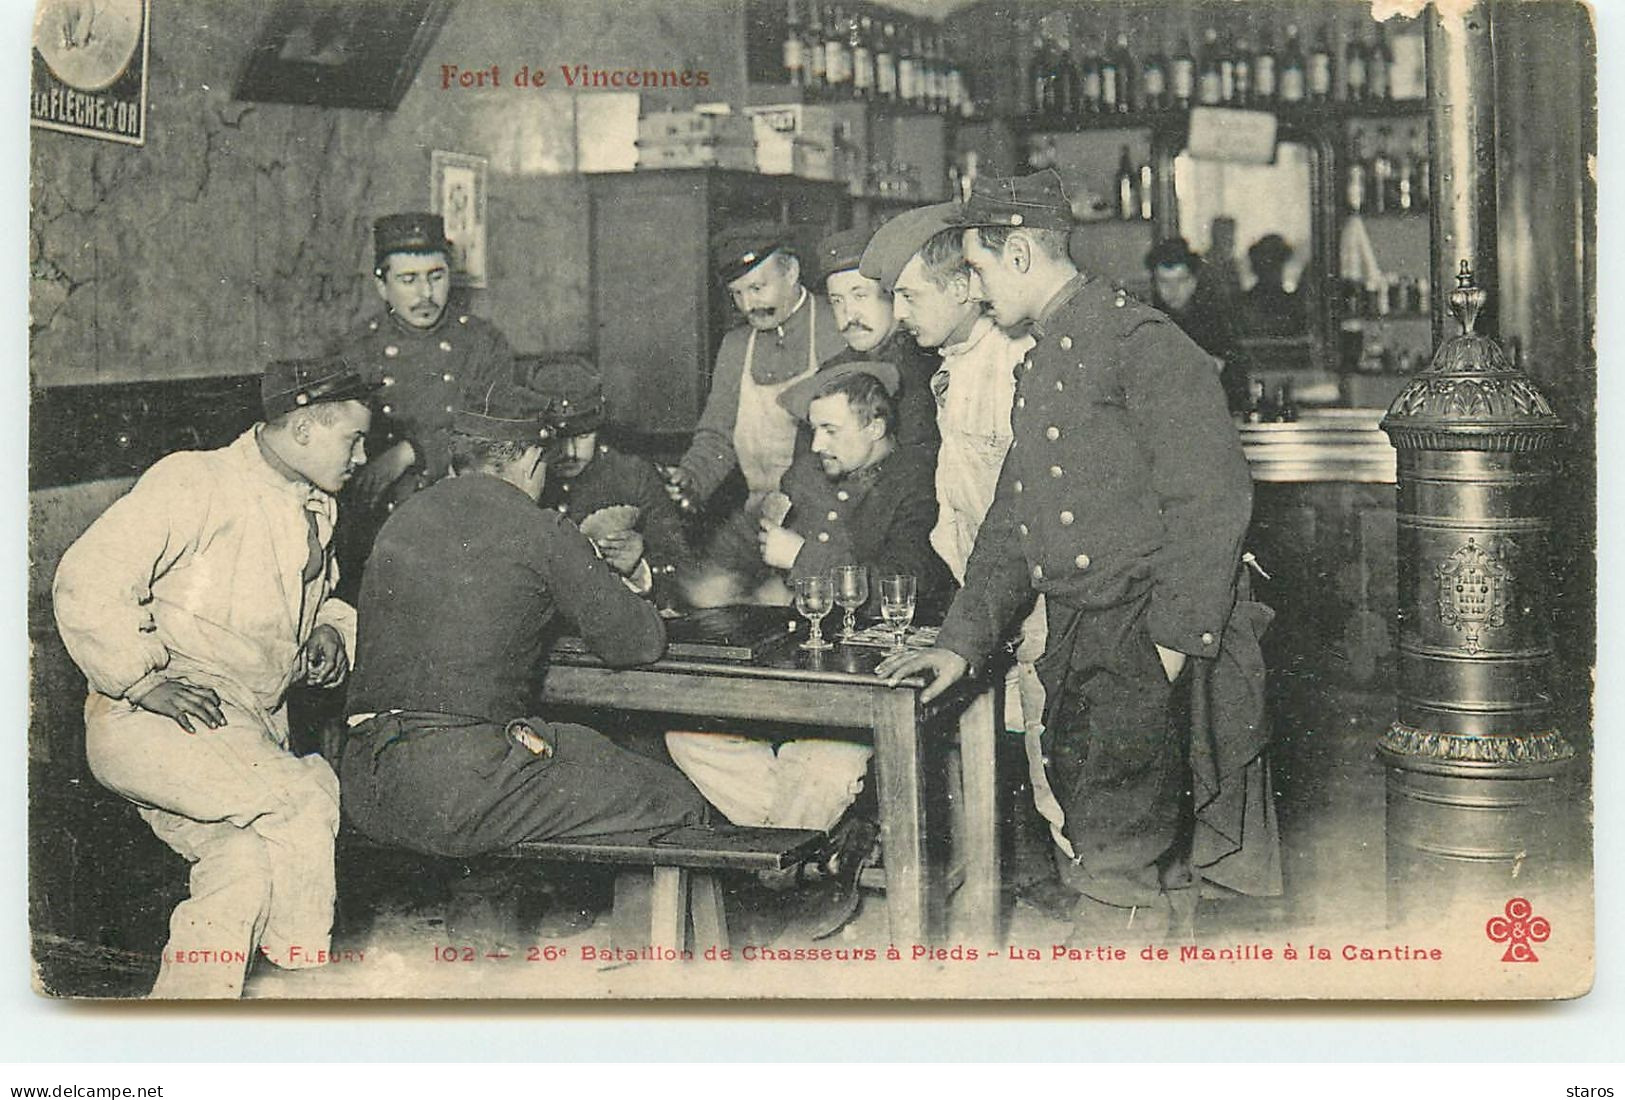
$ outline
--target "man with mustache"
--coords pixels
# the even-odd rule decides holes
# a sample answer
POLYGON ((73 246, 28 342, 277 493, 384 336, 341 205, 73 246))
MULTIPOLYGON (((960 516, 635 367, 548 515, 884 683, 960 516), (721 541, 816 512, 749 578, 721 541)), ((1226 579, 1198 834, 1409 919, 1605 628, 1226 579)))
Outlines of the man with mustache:
POLYGON ((91 687, 85 711, 87 760, 98 781, 136 804, 156 835, 191 863, 190 896, 175 908, 153 997, 239 997, 250 961, 262 955, 282 967, 312 966, 328 949, 334 901, 333 847, 339 819, 337 779, 322 757, 291 755, 285 693, 297 681, 330 688, 345 678, 355 646, 355 611, 330 595, 338 578, 329 545, 338 510, 333 496, 364 462, 371 386, 340 359, 274 362, 261 382, 265 419, 222 450, 172 453, 155 464, 78 539, 60 559, 52 603, 63 641, 91 687))
POLYGON ((869 360, 893 363, 899 371, 897 442, 903 446, 924 446, 934 451, 940 442, 935 406, 929 384, 936 367, 935 356, 920 347, 898 323, 890 288, 859 271, 859 262, 872 235, 867 229, 851 229, 827 236, 819 244, 819 262, 825 277, 826 294, 847 349, 830 360, 831 364, 869 360))
POLYGON ((382 217, 374 222, 374 285, 385 307, 342 342, 339 352, 380 388, 370 449, 374 457, 352 489, 345 530, 341 532, 341 556, 352 584, 356 584, 377 527, 395 504, 446 474, 449 460, 443 435, 463 397, 482 394, 494 380, 514 381, 514 354, 497 327, 468 313, 448 310, 451 290, 450 246, 439 215, 411 211, 382 217))

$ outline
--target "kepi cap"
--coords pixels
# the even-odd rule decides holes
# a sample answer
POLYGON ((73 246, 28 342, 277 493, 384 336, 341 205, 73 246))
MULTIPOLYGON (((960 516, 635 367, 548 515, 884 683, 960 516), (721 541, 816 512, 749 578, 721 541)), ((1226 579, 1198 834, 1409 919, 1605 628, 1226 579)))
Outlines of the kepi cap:
POLYGON ((903 269, 927 242, 941 231, 963 227, 956 217, 960 204, 949 202, 910 209, 885 222, 873 235, 863 252, 859 266, 860 274, 878 280, 887 291, 893 289, 903 269))
POLYGON ((839 272, 858 268, 860 259, 871 236, 868 229, 847 229, 826 236, 819 242, 817 252, 820 276, 824 278, 839 272))
POLYGON ((262 376, 261 392, 265 418, 271 420, 298 409, 319 403, 352 400, 364 402, 380 385, 367 381, 340 356, 318 358, 281 360, 270 363, 262 376))
POLYGON ((829 365, 783 389, 777 399, 781 406, 802 422, 809 420, 809 407, 812 401, 825 394, 832 385, 841 379, 856 374, 868 374, 879 380, 887 394, 895 398, 901 384, 898 368, 892 363, 876 360, 853 360, 829 365))
POLYGON ((1070 231, 1076 222, 1061 177, 1054 169, 1046 169, 1029 175, 1017 177, 978 177, 967 200, 959 208, 959 224, 966 227, 1006 227, 1070 231))
POLYGON ((717 234, 712 243, 713 266, 720 281, 726 284, 731 283, 754 268, 774 253, 783 250, 791 250, 791 239, 788 227, 770 222, 753 222, 732 227, 717 234))
POLYGON ((454 411, 451 428, 455 433, 492 442, 511 442, 546 445, 554 440, 555 434, 548 412, 549 404, 546 398, 527 387, 499 381, 491 384, 484 394, 454 411))
POLYGON ((450 245, 446 237, 443 220, 439 215, 425 212, 406 212, 379 217, 374 223, 375 262, 380 263, 392 253, 428 253, 439 252, 450 253, 450 245))
POLYGON ((590 359, 577 355, 517 357, 521 376, 527 378, 529 387, 547 401, 550 423, 560 438, 567 438, 598 430, 605 423, 605 408, 601 380, 590 359))

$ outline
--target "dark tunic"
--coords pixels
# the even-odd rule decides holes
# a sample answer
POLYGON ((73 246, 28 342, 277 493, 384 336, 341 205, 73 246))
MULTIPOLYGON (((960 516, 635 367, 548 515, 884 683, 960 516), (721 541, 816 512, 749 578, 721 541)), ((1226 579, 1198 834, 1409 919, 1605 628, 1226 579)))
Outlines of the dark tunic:
POLYGON ((596 457, 576 478, 549 479, 542 495, 541 506, 558 512, 577 524, 601 508, 617 505, 633 505, 641 510, 636 528, 644 539, 646 560, 658 583, 692 558, 675 506, 655 468, 646 460, 622 453, 600 442, 596 457))
POLYGON ((934 454, 917 448, 899 447, 879 463, 832 482, 811 453, 800 456, 783 478, 782 488, 793 504, 786 525, 806 540, 790 573, 791 579, 826 572, 841 564, 866 564, 871 577, 868 612, 878 614, 879 590, 874 578, 888 574, 908 573, 917 577, 917 618, 932 619, 945 605, 952 586, 952 576, 931 545, 928 537, 938 515, 934 487, 934 454))
POLYGON ((620 749, 594 731, 537 717, 537 698, 560 614, 608 664, 622 666, 652 661, 662 653, 665 632, 655 607, 630 592, 575 528, 499 478, 474 474, 440 481, 401 505, 380 532, 361 587, 359 639, 349 695, 350 713, 379 715, 351 730, 341 770, 346 815, 361 829, 380 841, 443 854, 462 855, 497 850, 522 840, 624 831, 697 820, 704 802, 676 770, 620 749), (553 750, 538 755, 512 738, 508 725, 522 718, 553 750))
POLYGON ((1182 794, 1188 782, 1186 703, 1175 696, 1158 661, 1155 644, 1205 660, 1217 659, 1234 606, 1240 546, 1250 515, 1252 481, 1212 363, 1166 316, 1081 277, 1068 284, 1032 326, 1039 343, 1020 365, 1012 424, 1015 440, 939 643, 977 665, 994 652, 1038 591, 1047 596, 1049 646, 1039 665, 1050 697, 1045 729, 1052 755, 1052 783, 1067 815, 1066 831, 1081 859, 1073 883, 1097 899, 1119 905, 1153 904, 1163 893, 1156 865, 1182 840, 1182 794))

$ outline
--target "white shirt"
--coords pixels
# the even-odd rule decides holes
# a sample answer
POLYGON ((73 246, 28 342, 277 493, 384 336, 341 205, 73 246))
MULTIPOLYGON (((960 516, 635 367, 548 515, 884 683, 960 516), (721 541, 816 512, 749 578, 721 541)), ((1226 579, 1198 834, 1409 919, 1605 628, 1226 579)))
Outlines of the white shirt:
POLYGON ((939 517, 929 539, 960 583, 980 526, 993 499, 999 473, 1013 438, 1010 421, 1015 388, 1015 369, 1035 342, 1030 336, 1010 337, 989 316, 978 317, 966 341, 939 349, 944 361, 930 383, 938 401, 938 421, 942 439, 936 473, 939 517))
POLYGON ((78 539, 61 558, 52 590, 60 635, 94 691, 113 697, 137 698, 165 679, 180 679, 214 689, 222 699, 261 717, 280 741, 286 738, 285 715, 278 713, 300 649, 318 624, 337 628, 349 654, 355 653, 355 611, 329 595, 339 575, 328 549, 338 511, 333 496, 303 481, 291 481, 269 465, 258 448, 258 425, 221 450, 178 452, 157 462, 78 539), (307 585, 301 578, 311 554, 309 512, 326 562, 307 585))

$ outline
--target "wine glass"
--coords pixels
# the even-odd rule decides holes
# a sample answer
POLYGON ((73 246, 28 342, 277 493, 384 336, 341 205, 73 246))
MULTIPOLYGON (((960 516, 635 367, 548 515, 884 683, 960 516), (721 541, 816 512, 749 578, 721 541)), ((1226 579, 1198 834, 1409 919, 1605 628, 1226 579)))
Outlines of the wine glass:
POLYGON ((855 616, 856 610, 864 605, 869 597, 869 586, 867 568, 861 564, 848 564, 836 567, 834 574, 834 595, 836 603, 844 609, 844 620, 840 640, 849 643, 856 633, 855 616))
POLYGON ((896 641, 890 652, 896 653, 904 651, 904 639, 907 628, 914 615, 917 586, 916 576, 907 574, 899 574, 880 577, 881 614, 884 621, 896 631, 896 641))
POLYGON ((805 650, 824 650, 832 648, 832 644, 822 637, 821 622, 833 605, 833 586, 831 578, 827 573, 798 578, 795 582, 795 604, 798 612, 809 620, 810 626, 809 638, 799 646, 805 650))

